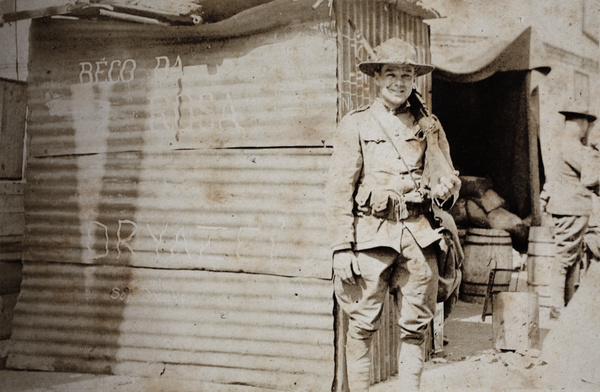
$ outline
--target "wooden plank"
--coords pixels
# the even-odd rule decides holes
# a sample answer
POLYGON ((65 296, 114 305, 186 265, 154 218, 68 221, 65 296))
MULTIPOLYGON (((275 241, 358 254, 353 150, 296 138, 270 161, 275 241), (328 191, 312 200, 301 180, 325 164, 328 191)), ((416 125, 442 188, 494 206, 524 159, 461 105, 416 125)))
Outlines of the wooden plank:
POLYGON ((346 338, 348 327, 348 316, 344 314, 344 313, 336 300, 335 305, 335 313, 334 311, 336 332, 335 347, 336 352, 335 357, 335 377, 332 392, 346 392, 348 389, 347 370, 346 363, 346 356, 345 352, 346 338))
POLYGON ((11 236, 0 236, 0 260, 2 261, 11 262, 16 261, 20 262, 22 253, 23 243, 23 235, 15 235, 11 236))
POLYGON ((65 14, 84 9, 89 7, 89 3, 85 3, 77 1, 72 1, 67 4, 19 11, 11 13, 7 13, 2 16, 0 23, 14 22, 16 21, 51 16, 65 14))
POLYGON ((17 301, 18 294, 5 294, 0 296, 0 339, 7 339, 11 336, 12 328, 12 322, 14 311, 15 306, 17 301))
MULTIPOLYGON (((15 294, 19 292, 19 289, 22 278, 22 265, 20 261, 0 261, 0 295, 15 294)), ((0 253, 2 253, 2 249, 0 247, 0 253)))
POLYGON ((2 80, 0 83, 0 98, 1 102, 0 111, 0 178, 5 179, 22 179, 23 163, 24 131, 25 127, 26 105, 26 87, 24 84, 2 80))
POLYGON ((398 322, 399 316, 397 300, 394 298, 392 309, 392 317, 393 321, 392 326, 392 365, 391 363, 392 369, 391 374, 396 376, 398 368, 398 351, 399 335, 400 337, 399 330, 400 332, 398 322))
POLYGON ((24 199, 22 194, 20 195, 12 194, 14 195, 4 195, 0 194, 0 211, 7 213, 24 213, 24 199))
POLYGON ((386 295, 386 311, 384 315, 384 323, 382 329, 383 340, 382 344, 384 348, 383 355, 381 359, 382 363, 382 379, 386 381, 389 377, 389 366, 390 348, 389 331, 390 333, 389 326, 391 321, 390 318, 391 306, 390 295, 386 295))
POLYGON ((4 181, 0 182, 0 195, 21 195, 21 197, 24 193, 24 183, 15 181, 4 181))
POLYGON ((0 212, 0 223, 1 221, 0 230, 0 236, 5 236, 24 235, 24 213, 16 213, 8 212, 10 213, 0 212))
POLYGON ((444 326, 444 303, 436 303, 436 311, 434 316, 433 325, 433 337, 434 335, 433 344, 433 352, 437 353, 443 351, 444 326))

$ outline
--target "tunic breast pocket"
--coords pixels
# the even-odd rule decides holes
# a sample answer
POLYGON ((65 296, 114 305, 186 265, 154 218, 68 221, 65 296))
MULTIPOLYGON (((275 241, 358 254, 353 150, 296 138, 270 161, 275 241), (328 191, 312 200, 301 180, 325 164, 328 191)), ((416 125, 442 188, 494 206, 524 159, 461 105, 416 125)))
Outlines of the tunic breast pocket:
POLYGON ((373 130, 369 130, 361 132, 361 137, 363 148, 366 152, 371 152, 376 151, 378 154, 388 148, 388 144, 390 144, 380 133, 373 130))
POLYGON ((364 165, 367 170, 373 169, 378 170, 387 170, 387 167, 394 161, 395 153, 394 147, 389 141, 382 138, 372 137, 374 138, 363 138, 362 142, 364 165))
POLYGON ((365 145, 371 145, 375 144, 375 145, 383 143, 386 143, 386 140, 384 139, 373 137, 367 137, 362 139, 365 145))

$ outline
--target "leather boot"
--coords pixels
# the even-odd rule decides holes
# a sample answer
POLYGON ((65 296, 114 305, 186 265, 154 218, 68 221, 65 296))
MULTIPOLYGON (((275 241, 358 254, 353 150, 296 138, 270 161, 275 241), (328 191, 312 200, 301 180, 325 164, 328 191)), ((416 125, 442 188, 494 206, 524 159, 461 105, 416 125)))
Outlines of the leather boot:
POLYGON ((398 361, 398 378, 402 386, 401 392, 418 392, 420 389, 421 376, 423 371, 425 355, 424 348, 424 343, 418 344, 408 341, 403 341, 400 345, 400 351, 398 361))
POLYGON ((561 312, 565 305, 566 271, 559 266, 555 266, 551 270, 552 274, 549 278, 548 293, 550 298, 551 312, 551 318, 558 318, 561 312))
POLYGON ((370 384, 370 368, 371 362, 369 352, 370 354, 370 347, 371 339, 363 340, 356 339, 348 336, 346 346, 346 356, 349 392, 368 392, 370 384))

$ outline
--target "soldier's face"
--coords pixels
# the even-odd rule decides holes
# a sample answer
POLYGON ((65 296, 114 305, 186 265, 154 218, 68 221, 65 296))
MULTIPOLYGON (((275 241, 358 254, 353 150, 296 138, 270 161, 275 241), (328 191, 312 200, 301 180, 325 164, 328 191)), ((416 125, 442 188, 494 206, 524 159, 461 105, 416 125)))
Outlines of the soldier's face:
POLYGON ((415 83, 416 79, 414 68, 410 66, 383 65, 380 73, 375 73, 375 82, 379 89, 379 95, 390 107, 395 108, 400 106, 405 103, 409 96, 415 83))

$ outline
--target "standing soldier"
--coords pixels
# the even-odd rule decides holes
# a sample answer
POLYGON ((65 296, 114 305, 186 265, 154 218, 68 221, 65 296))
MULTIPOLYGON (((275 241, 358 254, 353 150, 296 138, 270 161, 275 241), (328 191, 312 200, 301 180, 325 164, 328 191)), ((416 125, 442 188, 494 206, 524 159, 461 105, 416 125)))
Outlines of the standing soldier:
POLYGON ((568 272, 572 272, 576 265, 581 262, 583 254, 583 239, 587 229, 589 217, 592 211, 592 192, 590 188, 598 184, 598 174, 597 170, 598 152, 591 147, 584 145, 583 141, 587 136, 591 123, 597 118, 593 115, 588 114, 587 110, 574 107, 560 112, 564 117, 564 139, 559 143, 557 158, 553 168, 552 177, 547 184, 548 202, 545 210, 552 215, 556 248, 556 254, 549 281, 549 292, 551 304, 550 318, 558 318, 562 309, 569 301, 566 290, 567 276, 568 272))
POLYGON ((436 119, 428 116, 434 126, 425 129, 419 122, 419 106, 414 102, 416 78, 432 71, 434 66, 417 63, 416 49, 402 39, 392 38, 375 48, 369 61, 361 63, 359 67, 362 72, 374 78, 378 91, 378 98, 369 106, 350 112, 340 122, 336 136, 327 189, 328 219, 332 242, 335 295, 340 305, 349 318, 346 352, 349 388, 351 392, 368 391, 370 382, 370 346, 372 335, 379 327, 384 299, 389 290, 397 296, 400 316, 399 378, 409 391, 419 390, 425 355, 424 341, 435 310, 438 285, 438 259, 441 235, 435 223, 432 205, 448 210, 458 196, 460 180, 450 161, 449 146, 444 132, 436 119), (440 174, 440 163, 448 170, 440 174), (440 153, 434 163, 434 150, 440 153))

